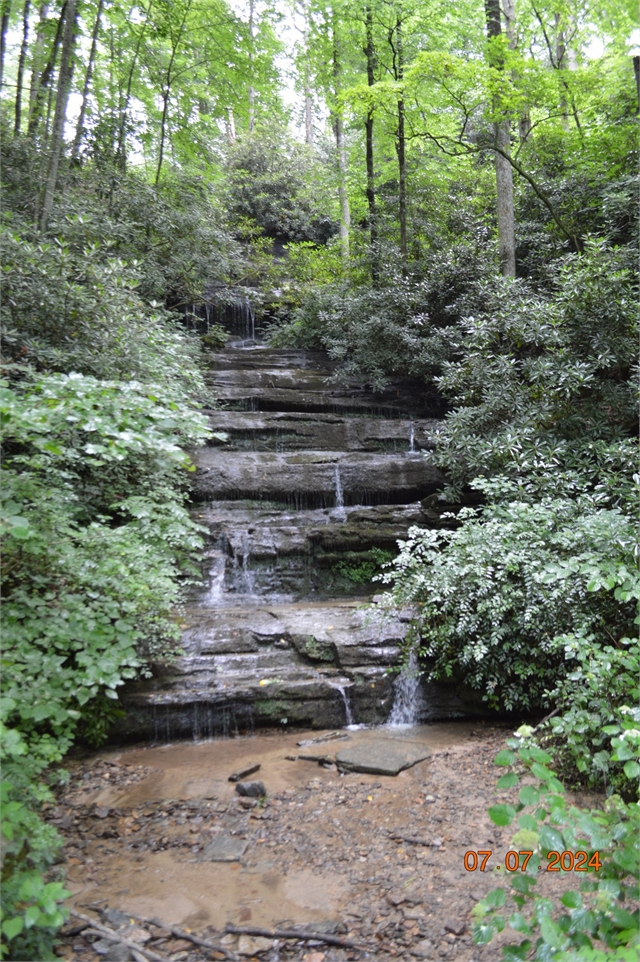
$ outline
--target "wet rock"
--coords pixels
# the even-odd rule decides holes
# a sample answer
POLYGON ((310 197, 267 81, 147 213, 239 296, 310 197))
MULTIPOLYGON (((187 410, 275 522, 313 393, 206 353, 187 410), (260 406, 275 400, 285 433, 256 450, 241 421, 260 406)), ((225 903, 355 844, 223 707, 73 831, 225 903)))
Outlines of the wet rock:
POLYGON ((261 765, 258 763, 245 767, 238 772, 231 775, 228 780, 231 782, 238 782, 260 770, 261 765))
POLYGON ((431 753, 426 746, 415 743, 404 743, 400 740, 378 737, 377 739, 360 743, 340 750, 336 755, 336 760, 339 768, 343 770, 373 774, 395 776, 401 771, 414 765, 428 757, 431 753))
POLYGON ((245 956, 252 956, 256 954, 265 952, 269 950, 273 947, 273 941, 267 938, 256 936, 254 937, 246 935, 242 935, 239 939, 237 947, 238 954, 245 956))
POLYGON ((244 840, 230 836, 223 836, 221 835, 211 840, 205 847, 200 857, 201 861, 222 862, 230 862, 239 861, 243 856, 248 846, 248 842, 244 840))
POLYGON ((266 788, 263 782, 256 780, 254 781, 237 782, 236 787, 236 791, 239 795, 254 798, 260 798, 266 796, 267 793, 266 788))
POLYGON ((103 956, 104 962, 130 962, 133 958, 132 953, 128 946, 121 943, 112 943, 109 949, 103 956))

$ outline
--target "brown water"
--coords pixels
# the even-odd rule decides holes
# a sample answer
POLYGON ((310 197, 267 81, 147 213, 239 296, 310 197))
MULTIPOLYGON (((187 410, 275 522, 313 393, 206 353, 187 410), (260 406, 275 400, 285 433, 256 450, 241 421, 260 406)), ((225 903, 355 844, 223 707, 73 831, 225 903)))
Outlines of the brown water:
MULTIPOLYGON (((261 769, 254 777, 264 781, 270 797, 289 791, 291 805, 298 805, 301 823, 309 823, 308 832, 320 848, 338 830, 342 842, 360 829, 361 802, 344 803, 345 786, 358 785, 369 805, 367 816, 391 825, 408 797, 417 791, 428 773, 424 762, 391 778, 367 775, 340 776, 335 769, 327 770, 311 762, 287 760, 286 755, 331 753, 347 745, 392 738, 424 744, 434 751, 468 752, 472 742, 472 723, 441 723, 404 730, 366 729, 349 732, 350 741, 334 741, 303 749, 296 747, 299 740, 318 737, 319 732, 256 735, 252 737, 104 752, 99 758, 123 765, 145 766, 146 774, 133 785, 111 785, 84 793, 75 802, 135 812, 162 801, 200 800, 207 818, 227 834, 250 834, 247 851, 241 862, 215 864, 176 850, 135 852, 117 839, 87 838, 82 859, 70 859, 69 882, 77 906, 105 901, 111 907, 199 930, 210 925, 221 928, 228 922, 270 926, 290 922, 300 923, 343 918, 346 905, 358 895, 346 861, 343 869, 324 870, 322 864, 291 864, 291 837, 279 838, 277 823, 260 821, 238 807, 235 789, 228 776, 251 763, 260 763, 261 769), (265 837, 255 837, 262 824, 268 828, 265 837), (338 823, 333 818, 336 804, 341 804, 338 823)), ((190 832, 189 823, 177 824, 169 817, 159 832, 169 837, 190 832)), ((277 812, 278 799, 266 811, 277 812)))

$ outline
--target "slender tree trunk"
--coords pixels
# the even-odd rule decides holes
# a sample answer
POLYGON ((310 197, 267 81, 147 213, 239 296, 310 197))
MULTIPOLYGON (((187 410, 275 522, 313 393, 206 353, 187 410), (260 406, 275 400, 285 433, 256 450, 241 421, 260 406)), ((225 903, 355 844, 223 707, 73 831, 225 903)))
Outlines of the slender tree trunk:
POLYGON ((234 116, 232 106, 226 109, 228 114, 227 121, 227 128, 228 138, 230 143, 235 143, 236 139, 236 133, 234 116))
POLYGON ((80 112, 76 126, 76 130, 71 155, 72 160, 77 160, 81 143, 85 133, 85 121, 88 103, 88 98, 97 49, 97 45, 100 27, 104 0, 99 0, 92 36, 90 52, 85 75, 80 112))
MULTIPOLYGON (((374 128, 374 109, 370 107, 365 124, 366 138, 366 161, 367 181, 366 194, 368 206, 371 253, 371 269, 372 281, 376 284, 379 278, 378 224, 375 183, 373 132, 374 128)), ((366 44, 365 51, 367 63, 367 78, 369 88, 375 85, 376 54, 373 37, 373 15, 371 6, 367 5, 365 12, 366 44)))
POLYGON ((347 187, 347 161, 342 110, 339 104, 339 96, 341 88, 341 67, 340 48, 336 12, 332 10, 332 36, 334 101, 333 106, 333 125, 336 142, 338 177, 338 186, 340 210, 340 237, 342 257, 345 262, 349 260, 350 248, 350 211, 347 187))
POLYGON ((21 130, 22 102, 24 79, 25 67, 28 45, 30 0, 25 0, 23 11, 23 31, 17 71, 16 86, 15 112, 14 133, 17 137, 21 130))
POLYGON ((56 103, 49 154, 49 161, 40 224, 41 230, 45 230, 53 207, 54 197, 58 179, 59 164, 63 148, 63 138, 67 107, 73 71, 73 56, 77 16, 77 0, 67 0, 66 16, 62 46, 56 103))
POLYGON ((6 50, 6 41, 9 23, 10 11, 10 0, 4 0, 1 6, 0 31, 0 88, 2 88, 4 72, 4 65, 6 50))
POLYGON ((305 87, 304 91, 305 99, 305 141, 308 146, 312 146, 314 138, 313 135, 313 103, 308 70, 305 70, 305 87))
POLYGON ((51 101, 50 93, 52 88, 52 82, 67 17, 67 12, 69 0, 64 0, 58 21, 50 55, 37 83, 27 132, 32 136, 36 132, 41 119, 44 106, 47 102, 47 117, 49 113, 51 101))
POLYGON ((169 100, 173 78, 173 67, 191 5, 191 0, 187 0, 176 38, 172 38, 172 46, 171 55, 163 88, 163 108, 161 120, 161 131, 158 162, 155 180, 155 187, 157 188, 159 184, 165 149, 167 126, 169 100))
POLYGON ((254 0, 250 0, 249 13, 249 58, 250 80, 248 91, 248 103, 249 107, 248 128, 250 134, 254 132, 255 122, 255 89, 252 82, 254 65, 254 17, 255 9, 254 0))
POLYGON ((38 89, 39 72, 41 68, 43 57, 46 22, 48 10, 48 0, 42 0, 38 13, 38 23, 33 51, 30 84, 29 98, 28 125, 30 124, 38 89))
POLYGON ((126 92, 119 119, 116 156, 116 164, 124 170, 126 167, 126 126, 131 97, 131 93, 135 69, 138 61, 140 50, 148 24, 148 20, 152 6, 151 0, 145 12, 145 21, 139 34, 136 43, 134 54, 128 74, 126 92))
MULTIPOLYGON (((398 159, 399 179, 399 211, 400 247, 403 272, 406 273, 408 258, 407 225, 406 154, 405 119, 405 103, 401 96, 397 101, 398 119, 396 142, 396 150, 398 159)), ((394 52, 394 74, 397 81, 404 81, 404 55, 401 7, 397 14, 395 27, 396 41, 394 52)))
MULTIPOLYGON (((497 211, 499 254, 501 273, 506 277, 515 277, 516 272, 515 257, 515 219, 513 189, 513 176, 511 164, 498 150, 510 154, 511 125, 509 119, 494 123, 494 139, 497 149, 494 154, 495 160, 497 196, 497 211)), ((502 32, 501 21, 500 0, 485 0, 487 34, 489 41, 500 36, 502 32)))

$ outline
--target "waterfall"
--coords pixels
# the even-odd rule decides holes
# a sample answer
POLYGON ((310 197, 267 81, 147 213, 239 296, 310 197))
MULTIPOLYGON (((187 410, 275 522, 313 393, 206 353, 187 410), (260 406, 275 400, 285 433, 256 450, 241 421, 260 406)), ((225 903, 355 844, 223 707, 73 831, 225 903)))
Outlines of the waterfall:
POLYGON ((388 727, 406 727, 418 724, 424 705, 424 698, 420 680, 418 663, 416 655, 412 651, 407 662, 402 669, 394 684, 394 701, 391 713, 387 722, 388 727))
POLYGON ((340 472, 339 465, 336 463, 334 474, 335 501, 334 512, 337 518, 344 521, 346 520, 346 514, 344 506, 344 496, 340 472))
POLYGON ((245 330, 247 339, 255 340, 255 316, 249 297, 245 296, 245 309, 246 323, 245 330))
POLYGON ((204 600, 204 605, 214 607, 221 603, 224 591, 224 587, 226 567, 226 554, 221 550, 214 550, 207 554, 213 560, 209 571, 210 585, 209 589, 204 600))
POLYGON ((415 453, 415 432, 413 422, 410 427, 410 445, 409 449, 410 453, 415 453))
POLYGON ((345 727, 349 727, 354 724, 354 720, 346 690, 344 686, 337 682, 329 682, 330 686, 339 691, 343 701, 345 709, 345 727))

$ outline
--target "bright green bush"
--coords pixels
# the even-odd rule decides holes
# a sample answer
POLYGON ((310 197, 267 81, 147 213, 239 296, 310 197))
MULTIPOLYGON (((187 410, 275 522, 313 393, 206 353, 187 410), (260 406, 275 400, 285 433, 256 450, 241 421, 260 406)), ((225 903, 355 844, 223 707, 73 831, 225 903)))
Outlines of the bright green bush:
POLYGON ((57 834, 42 822, 38 809, 48 797, 47 782, 79 731, 95 743, 104 737, 122 684, 143 670, 148 657, 169 653, 175 646, 179 634, 171 614, 180 597, 179 583, 200 543, 199 530, 188 515, 181 481, 192 464, 180 445, 199 442, 207 433, 205 417, 195 412, 178 382, 171 393, 168 384, 104 381, 78 374, 31 375, 14 384, 0 385, 0 418, 4 456, 0 514, 3 567, 2 729, 4 814, 3 838, 2 952, 16 959, 51 958, 52 938, 61 921, 62 884, 48 873, 60 844, 57 834))
MULTIPOLYGON (((509 874, 510 892, 501 887, 490 892, 475 908, 474 940, 484 945, 508 925, 522 940, 502 948, 506 960, 536 959, 540 962, 606 962, 610 959, 634 962, 640 950, 640 922, 638 872, 640 865, 640 808, 637 802, 627 804, 617 795, 610 796, 600 809, 585 810, 569 804, 562 784, 551 769, 553 757, 531 741, 532 729, 524 727, 507 743, 510 748, 497 754, 496 763, 513 769, 498 780, 498 788, 515 788, 522 774, 529 776, 520 791, 518 805, 498 804, 488 810, 492 820, 502 828, 517 819, 518 828, 509 845, 515 851, 534 851, 525 870, 509 874), (545 865, 550 851, 585 851, 590 859, 598 852, 599 868, 594 864, 585 874, 569 876, 578 885, 563 894, 558 905, 536 893, 540 864, 545 865), (502 911, 510 894, 516 910, 507 916, 502 911)), ((633 757, 635 767, 640 756, 640 731, 630 726, 619 740, 633 757)))

